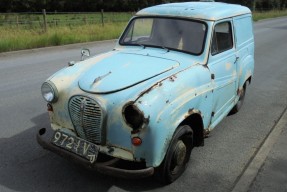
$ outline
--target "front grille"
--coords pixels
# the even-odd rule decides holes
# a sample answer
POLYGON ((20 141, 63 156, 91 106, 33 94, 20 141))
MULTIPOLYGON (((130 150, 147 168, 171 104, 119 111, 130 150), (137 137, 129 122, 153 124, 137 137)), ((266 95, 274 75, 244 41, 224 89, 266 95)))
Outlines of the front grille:
POLYGON ((93 143, 100 144, 102 141, 103 133, 102 129, 103 119, 104 114, 102 109, 98 103, 92 99, 84 96, 75 96, 70 99, 69 104, 69 111, 72 122, 77 133, 79 137, 83 138, 93 143))

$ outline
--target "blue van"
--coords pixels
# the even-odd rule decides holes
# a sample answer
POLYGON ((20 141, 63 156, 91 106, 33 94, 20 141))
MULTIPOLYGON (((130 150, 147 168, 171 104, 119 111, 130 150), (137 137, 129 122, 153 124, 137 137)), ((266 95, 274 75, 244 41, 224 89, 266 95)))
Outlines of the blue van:
MULTIPOLYGON (((204 139, 215 126, 225 117, 229 114, 233 114, 239 111, 243 103, 247 86, 252 80, 254 68, 254 42, 251 11, 245 6, 213 2, 190 2, 158 5, 140 10, 129 22, 114 49, 106 53, 93 56, 76 63, 72 63, 66 68, 59 71, 46 80, 41 87, 42 94, 47 103, 52 128, 41 128, 36 138, 41 146, 64 157, 105 174, 113 175, 126 178, 141 178, 154 175, 162 182, 167 184, 176 180, 184 171, 188 164, 193 147, 204 146, 204 139)), ((89 50, 82 50, 83 56, 89 56, 89 50)))

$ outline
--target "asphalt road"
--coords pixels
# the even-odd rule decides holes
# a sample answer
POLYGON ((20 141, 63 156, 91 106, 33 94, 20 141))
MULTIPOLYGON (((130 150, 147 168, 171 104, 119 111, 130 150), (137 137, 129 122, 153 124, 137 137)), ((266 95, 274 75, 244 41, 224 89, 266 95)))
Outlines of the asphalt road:
POLYGON ((244 105, 241 111, 237 114, 226 118, 219 124, 205 141, 205 146, 193 150, 189 167, 182 176, 174 183, 168 186, 159 185, 152 178, 132 181, 115 178, 88 171, 68 162, 54 154, 44 150, 36 143, 35 136, 38 128, 49 126, 45 103, 40 93, 40 87, 43 81, 60 68, 66 66, 68 61, 80 59, 80 48, 84 46, 90 48, 93 54, 104 52, 113 48, 114 41, 76 45, 0 54, 0 164, 0 191, 45 191, 130 191, 216 191, 220 192, 231 191, 246 166, 267 135, 278 120, 287 105, 287 17, 277 19, 258 22, 254 24, 255 41, 256 45, 255 58, 256 62, 255 73, 252 83, 248 88, 244 105))

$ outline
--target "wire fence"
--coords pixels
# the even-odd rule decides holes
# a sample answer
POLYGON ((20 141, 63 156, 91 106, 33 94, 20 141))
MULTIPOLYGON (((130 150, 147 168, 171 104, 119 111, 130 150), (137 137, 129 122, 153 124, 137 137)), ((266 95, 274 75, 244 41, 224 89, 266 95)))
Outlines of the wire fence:
MULTIPOLYGON (((0 13, 0 27, 9 27, 13 28, 15 27, 19 28, 34 29, 42 29, 46 32, 48 28, 53 28, 63 26, 71 26, 90 25, 94 24, 103 26, 110 23, 117 23, 128 22, 131 17, 136 13, 132 12, 104 12, 104 9, 100 12, 47 12, 43 9, 42 12, 36 12, 14 13, 0 13)), ((283 10, 257 9, 255 12, 259 13, 271 11, 281 11, 283 10)))
POLYGON ((112 23, 128 22, 129 20, 134 14, 133 12, 104 12, 103 10, 100 12, 58 12, 46 12, 44 9, 42 12, 20 13, 0 13, 0 26, 9 27, 37 28, 42 28, 46 30, 51 27, 68 26, 82 25, 86 25, 95 24, 104 26, 105 24, 112 23))

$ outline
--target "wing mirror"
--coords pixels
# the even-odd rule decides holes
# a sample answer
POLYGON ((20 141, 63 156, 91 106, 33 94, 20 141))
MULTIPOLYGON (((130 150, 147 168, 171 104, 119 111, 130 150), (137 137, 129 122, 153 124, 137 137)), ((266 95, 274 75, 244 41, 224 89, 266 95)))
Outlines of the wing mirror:
MULTIPOLYGON (((90 50, 86 48, 82 48, 81 51, 81 61, 85 60, 86 58, 90 56, 90 50)), ((69 63, 68 61, 68 66, 72 66, 76 64, 78 62, 74 61, 70 61, 69 63)))
POLYGON ((81 61, 85 60, 85 58, 90 56, 90 50, 86 48, 83 48, 81 51, 81 61))

